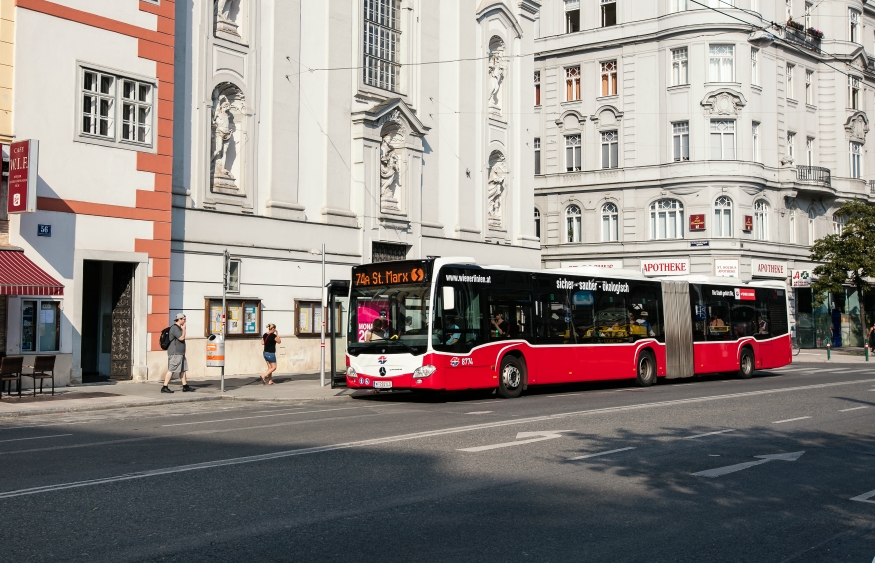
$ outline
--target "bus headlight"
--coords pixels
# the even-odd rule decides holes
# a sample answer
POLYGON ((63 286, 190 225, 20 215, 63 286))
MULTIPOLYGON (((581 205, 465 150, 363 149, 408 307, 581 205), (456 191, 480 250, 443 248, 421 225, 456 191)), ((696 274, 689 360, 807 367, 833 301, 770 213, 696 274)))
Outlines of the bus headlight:
POLYGON ((348 378, 354 379, 357 377, 357 373, 353 367, 348 367, 346 371, 346 374, 348 378))
POLYGON ((436 367, 432 365, 425 365, 415 369, 413 373, 413 377, 418 379, 430 377, 436 370, 436 367))

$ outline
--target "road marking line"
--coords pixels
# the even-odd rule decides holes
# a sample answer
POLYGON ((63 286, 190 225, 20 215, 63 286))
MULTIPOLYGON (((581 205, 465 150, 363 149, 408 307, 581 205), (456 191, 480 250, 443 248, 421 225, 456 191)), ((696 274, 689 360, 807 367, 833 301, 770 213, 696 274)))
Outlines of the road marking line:
POLYGON ((607 451, 575 457, 569 458, 565 461, 572 461, 603 456, 630 450, 636 449, 636 447, 628 447, 607 451))
POLYGON ((809 419, 812 417, 808 416, 802 416, 804 417, 800 417, 788 419, 778 421, 774 421, 771 423, 775 424, 779 424, 796 421, 800 420, 809 419))
POLYGON ((194 425, 226 422, 261 418, 279 416, 327 412, 343 410, 352 410, 366 408, 361 406, 349 407, 308 411, 299 411, 279 413, 255 416, 240 417, 225 419, 219 419, 204 421, 198 421, 181 423, 167 424, 161 426, 163 427, 171 427, 187 425, 194 425))
POLYGON ((856 407, 845 409, 840 410, 837 412, 846 412, 870 408, 867 406, 858 406, 860 407, 856 407))
POLYGON ((488 414, 494 412, 492 411, 472 411, 464 414, 475 415, 488 414))
POLYGON ((854 371, 856 370, 845 368, 832 368, 834 369, 822 370, 818 370, 817 374, 818 373, 824 373, 843 372, 847 372, 854 371))
POLYGON ((548 398, 566 397, 570 396, 574 396, 584 394, 582 393, 565 393, 567 394, 563 394, 546 396, 548 398))
POLYGON ((819 384, 787 388, 764 390, 640 404, 587 410, 463 426, 437 430, 322 446, 282 451, 266 454, 221 460, 196 464, 172 467, 93 480, 64 483, 4 492, 0 493, 0 499, 9 498, 103 484, 219 467, 279 459, 303 455, 419 439, 465 432, 579 416, 637 410, 682 404, 690 404, 769 394, 817 389, 865 383, 874 383, 872 379, 819 384))
POLYGON ((571 432, 568 430, 560 430, 558 431, 524 432, 517 433, 516 441, 469 448, 459 449, 456 451, 472 452, 476 453, 479 452, 527 444, 541 441, 554 439, 563 437, 562 432, 571 432))
POLYGON ((865 502, 875 504, 875 500, 868 500, 875 496, 875 490, 869 492, 850 499, 852 501, 865 502))
POLYGON ((789 453, 755 456, 758 460, 757 461, 745 462, 729 466, 720 467, 691 474, 693 475, 710 478, 714 478, 736 472, 772 461, 778 460, 787 461, 797 461, 805 452, 803 451, 789 453))
POLYGON ((0 440, 0 443, 14 442, 31 440, 44 439, 54 438, 61 437, 71 436, 74 434, 62 434, 60 435, 55 435, 35 437, 14 439, 0 440))
POLYGON ((695 435, 685 437, 682 439, 692 439, 709 436, 732 432, 736 431, 736 429, 724 429, 726 430, 717 431, 706 433, 695 435))

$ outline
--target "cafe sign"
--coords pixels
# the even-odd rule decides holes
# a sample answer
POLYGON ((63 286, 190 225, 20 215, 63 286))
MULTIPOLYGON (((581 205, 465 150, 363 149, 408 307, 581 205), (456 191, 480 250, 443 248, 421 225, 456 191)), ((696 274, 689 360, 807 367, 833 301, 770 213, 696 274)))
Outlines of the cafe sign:
POLYGON ((16 213, 27 213, 36 211, 37 188, 39 149, 39 140, 26 140, 10 144, 7 212, 11 214, 16 213))
POLYGON ((675 276, 688 275, 690 272, 690 263, 689 258, 671 258, 663 259, 641 260, 641 271, 646 276, 675 276))
POLYGON ((689 231, 703 231, 706 229, 705 216, 704 214, 693 214, 689 216, 689 231))
POLYGON ((753 277, 765 277, 787 279, 789 271, 786 262, 755 259, 753 259, 751 263, 751 271, 753 277))

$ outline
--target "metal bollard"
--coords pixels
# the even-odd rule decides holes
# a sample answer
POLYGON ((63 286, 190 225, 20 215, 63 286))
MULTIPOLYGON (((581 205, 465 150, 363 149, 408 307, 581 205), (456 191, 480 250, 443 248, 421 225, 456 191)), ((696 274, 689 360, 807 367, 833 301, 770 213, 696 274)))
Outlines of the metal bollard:
POLYGON ((869 360, 869 348, 868 343, 865 347, 865 361, 868 362, 869 360))
POLYGON ((827 347, 827 356, 828 362, 831 358, 831 343, 828 342, 827 347))

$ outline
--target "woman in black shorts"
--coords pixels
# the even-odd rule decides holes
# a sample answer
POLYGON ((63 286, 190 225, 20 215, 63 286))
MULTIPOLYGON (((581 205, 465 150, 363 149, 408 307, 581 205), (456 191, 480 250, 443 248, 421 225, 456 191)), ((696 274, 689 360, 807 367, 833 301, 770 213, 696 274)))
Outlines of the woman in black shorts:
POLYGON ((272 378, 272 374, 276 371, 277 367, 276 350, 276 344, 281 343, 281 339, 278 335, 275 324, 267 324, 267 332, 263 335, 262 340, 264 347, 263 356, 268 368, 264 375, 261 375, 262 383, 271 385, 275 384, 272 378))

